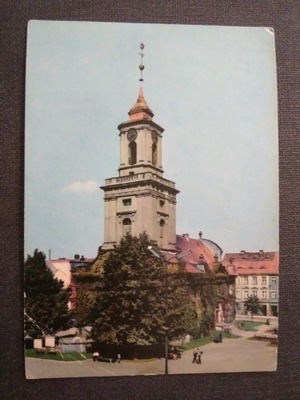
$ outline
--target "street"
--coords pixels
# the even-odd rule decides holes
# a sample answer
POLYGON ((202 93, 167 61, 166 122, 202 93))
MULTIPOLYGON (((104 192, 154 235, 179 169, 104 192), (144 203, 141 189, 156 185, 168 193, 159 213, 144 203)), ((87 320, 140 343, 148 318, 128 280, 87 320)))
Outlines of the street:
MULTIPOLYGON (((242 337, 235 339, 224 339, 222 343, 210 343, 200 347, 203 352, 202 359, 202 364, 192 364, 192 349, 183 353, 181 359, 175 360, 169 360, 168 364, 169 374, 232 372, 273 371, 276 369, 277 357, 277 346, 269 346, 269 342, 254 340, 248 340, 248 338, 254 335, 254 332, 242 332, 242 337)), ((93 362, 92 360, 86 360, 70 362, 56 361, 33 358, 26 358, 26 376, 28 379, 51 378, 74 377, 101 376, 115 376, 160 374, 164 374, 165 360, 139 360, 129 361, 125 360, 120 363, 93 362)), ((261 329, 265 330, 264 325, 261 329)))

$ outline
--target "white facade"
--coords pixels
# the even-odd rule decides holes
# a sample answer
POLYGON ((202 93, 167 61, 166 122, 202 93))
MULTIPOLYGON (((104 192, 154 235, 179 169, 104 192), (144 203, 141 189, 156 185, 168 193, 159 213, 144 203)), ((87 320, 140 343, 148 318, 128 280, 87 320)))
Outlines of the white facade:
POLYGON ((256 296, 259 300, 262 307, 262 313, 265 315, 270 315, 278 312, 278 300, 279 295, 278 290, 278 275, 240 275, 235 277, 235 293, 237 308, 237 312, 242 314, 245 312, 244 307, 244 303, 248 298, 250 296, 256 296), (275 307, 272 311, 272 306, 275 307))

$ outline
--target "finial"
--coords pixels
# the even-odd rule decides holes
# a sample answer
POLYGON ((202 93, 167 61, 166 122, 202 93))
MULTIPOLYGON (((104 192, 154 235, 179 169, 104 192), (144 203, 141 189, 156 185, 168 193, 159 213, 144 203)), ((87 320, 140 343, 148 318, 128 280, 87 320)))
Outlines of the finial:
POLYGON ((141 65, 140 63, 139 68, 141 72, 141 78, 138 80, 141 82, 143 82, 143 71, 145 67, 144 68, 143 61, 144 54, 143 51, 144 47, 145 47, 143 43, 141 43, 140 46, 141 52, 139 52, 139 54, 141 57, 141 65))

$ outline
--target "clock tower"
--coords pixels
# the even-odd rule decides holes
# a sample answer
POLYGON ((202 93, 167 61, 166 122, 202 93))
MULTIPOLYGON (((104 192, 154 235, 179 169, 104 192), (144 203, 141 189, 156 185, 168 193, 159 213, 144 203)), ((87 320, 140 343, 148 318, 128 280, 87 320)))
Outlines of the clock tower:
MULTIPOLYGON (((154 115, 145 100, 142 85, 139 90, 138 99, 128 113, 129 119, 118 126, 120 141, 120 155, 119 176, 105 179, 105 185, 100 188, 104 191, 105 216, 104 227, 104 242, 102 246, 102 250, 110 250, 120 241, 121 237, 129 233, 136 237, 145 230, 151 239, 155 241, 161 250, 176 251, 176 196, 179 192, 175 187, 175 183, 164 178, 162 164, 162 136, 164 129, 152 120, 154 115)), ((141 43, 141 63, 139 67, 141 72, 140 82, 143 82, 143 53, 144 45, 141 43)))

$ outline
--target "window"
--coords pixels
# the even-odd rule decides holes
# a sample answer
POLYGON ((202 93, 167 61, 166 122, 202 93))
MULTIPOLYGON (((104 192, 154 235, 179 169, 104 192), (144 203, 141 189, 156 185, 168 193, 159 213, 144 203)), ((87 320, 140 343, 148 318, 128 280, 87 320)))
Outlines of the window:
POLYGON ((160 203, 160 207, 163 207, 165 205, 165 201, 164 200, 160 200, 159 205, 160 203))
POLYGON ((252 290, 253 297, 254 296, 256 296, 257 298, 258 291, 256 290, 252 290))
POLYGON ((267 283, 266 276, 262 276, 262 285, 266 285, 267 283))
POLYGON ((164 231, 165 223, 164 219, 161 219, 159 223, 160 227, 160 237, 163 237, 164 235, 164 231))
POLYGON ((241 281, 239 275, 236 279, 236 283, 239 284, 240 284, 241 281))
POLYGON ((131 232, 131 222, 130 218, 125 218, 123 221, 123 236, 127 235, 125 234, 130 234, 131 232))
POLYGON ((262 299, 267 299, 267 291, 266 290, 262 290, 262 299))
POLYGON ((126 206, 130 206, 131 204, 131 199, 129 198, 127 199, 123 199, 123 205, 126 206))
POLYGON ((246 299, 248 298, 249 292, 248 290, 243 290, 243 298, 246 299))
POLYGON ((240 290, 236 290, 236 298, 240 298, 240 290))
POLYGON ((277 276, 271 276, 271 283, 273 284, 277 284, 277 276))
POLYGON ((152 146, 152 164, 155 166, 157 163, 157 147, 156 143, 153 143, 152 146))
POLYGON ((257 285, 257 277, 255 276, 254 275, 252 279, 253 285, 257 285))
POLYGON ((277 299, 277 292, 275 291, 271 291, 271 299, 277 299))
POLYGON ((243 284, 248 284, 248 276, 244 276, 243 279, 243 284))
POLYGON ((136 142, 133 141, 129 143, 128 148, 128 161, 129 165, 133 165, 136 164, 137 156, 137 147, 136 142))

